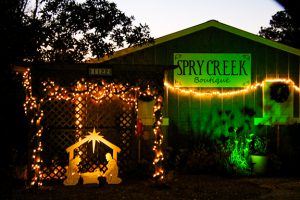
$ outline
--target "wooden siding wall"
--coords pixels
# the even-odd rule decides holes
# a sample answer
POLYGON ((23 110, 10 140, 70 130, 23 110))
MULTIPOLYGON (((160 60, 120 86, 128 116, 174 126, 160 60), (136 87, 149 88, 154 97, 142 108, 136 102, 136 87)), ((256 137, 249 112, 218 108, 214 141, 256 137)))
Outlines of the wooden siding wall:
MULTIPOLYGON (((252 62, 252 83, 259 82, 269 78, 289 78, 293 80, 298 87, 299 85, 299 75, 300 57, 262 44, 215 28, 209 28, 204 30, 141 50, 112 60, 107 62, 112 64, 116 63, 131 64, 137 65, 140 64, 151 64, 168 66, 173 65, 173 53, 250 53, 252 57, 251 64, 252 62)), ((184 95, 165 89, 164 117, 169 117, 169 127, 168 131, 170 136, 175 133, 186 134, 208 132, 213 128, 217 128, 218 122, 217 118, 213 120, 209 117, 213 114, 221 111, 236 110, 240 110, 246 107, 255 110, 255 117, 262 117, 262 89, 258 88, 257 90, 245 95, 239 95, 228 98, 221 98, 217 97, 207 98, 194 97, 189 95, 184 95)), ((295 92, 294 117, 299 117, 299 93, 295 92)), ((166 81, 173 83, 173 72, 171 70, 166 73, 166 81)), ((218 90, 226 91, 226 88, 218 88, 218 90)), ((219 114, 221 122, 223 116, 219 114)), ((219 132, 225 131, 221 129, 219 132)))

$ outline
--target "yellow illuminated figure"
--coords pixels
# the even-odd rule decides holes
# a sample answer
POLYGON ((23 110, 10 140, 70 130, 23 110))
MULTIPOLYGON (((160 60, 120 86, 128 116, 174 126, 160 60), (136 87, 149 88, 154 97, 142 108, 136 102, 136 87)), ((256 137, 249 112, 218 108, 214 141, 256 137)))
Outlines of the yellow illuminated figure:
POLYGON ((106 182, 109 184, 117 184, 121 183, 122 179, 118 177, 118 170, 117 161, 114 159, 113 159, 111 154, 110 153, 106 153, 105 157, 108 162, 106 166, 107 170, 104 173, 99 170, 101 169, 97 168, 94 172, 86 172, 81 174, 81 176, 83 180, 83 184, 97 183, 99 182, 98 178, 101 176, 106 178, 106 182))
POLYGON ((99 183, 98 179, 99 175, 100 177, 102 173, 99 168, 98 168, 93 171, 95 172, 86 172, 81 174, 81 176, 83 180, 83 184, 90 184, 94 183, 97 184, 99 183))
POLYGON ((80 176, 79 172, 78 165, 81 161, 81 158, 78 156, 77 156, 69 162, 69 164, 66 174, 67 178, 64 182, 64 185, 76 185, 78 183, 80 176))
POLYGON ((67 178, 64 182, 64 185, 75 185, 78 183, 80 176, 83 180, 83 184, 99 183, 98 178, 101 176, 105 177, 108 184, 119 184, 122 180, 118 176, 117 155, 121 150, 121 149, 107 140, 101 135, 99 133, 101 132, 96 132, 96 130, 94 127, 93 132, 89 132, 89 134, 84 138, 76 143, 68 147, 66 150, 69 154, 69 167, 66 174, 67 178), (74 150, 80 147, 81 145, 90 141, 92 142, 93 152, 94 153, 95 146, 96 142, 100 143, 101 142, 112 149, 113 155, 106 153, 106 159, 108 163, 106 167, 108 169, 104 173, 98 168, 91 172, 87 172, 79 174, 77 165, 79 164, 81 160, 79 156, 76 156, 73 160, 74 154, 74 150))
POLYGON ((122 180, 118 177, 118 170, 117 161, 114 159, 112 157, 110 153, 106 153, 106 160, 108 161, 107 166, 106 164, 107 169, 103 175, 102 176, 106 178, 106 182, 109 184, 117 184, 121 183, 122 180))

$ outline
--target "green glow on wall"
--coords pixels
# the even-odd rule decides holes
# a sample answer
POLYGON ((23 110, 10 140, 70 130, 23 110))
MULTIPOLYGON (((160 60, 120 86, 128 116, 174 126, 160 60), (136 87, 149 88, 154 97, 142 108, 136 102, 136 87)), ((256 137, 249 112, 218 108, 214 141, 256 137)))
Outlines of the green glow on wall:
POLYGON ((174 65, 178 66, 174 71, 174 86, 177 87, 243 87, 247 86, 251 84, 251 54, 241 54, 219 53, 174 53, 174 65))
MULTIPOLYGON (((175 149, 188 149, 192 152, 189 161, 189 167, 193 170, 204 170, 206 165, 212 165, 212 162, 204 164, 210 160, 214 160, 218 163, 208 169, 222 169, 229 173, 250 174, 253 166, 250 155, 254 152, 253 147, 255 142, 256 136, 266 136, 266 131, 265 126, 254 125, 255 117, 262 116, 262 102, 257 100, 264 95, 260 90, 239 95, 229 96, 217 98, 206 96, 199 97, 195 95, 176 92, 170 90, 166 92, 168 100, 168 115, 170 120, 170 124, 168 137, 170 142, 169 145, 175 149)), ((199 92, 205 92, 206 88, 198 88, 199 92)))
MULTIPOLYGON (((250 156, 251 152, 250 147, 254 135, 259 134, 261 130, 256 126, 254 124, 255 110, 249 106, 245 106, 245 101, 243 101, 243 97, 235 97, 235 99, 227 99, 221 102, 217 99, 201 99, 201 101, 185 96, 180 96, 180 103, 177 104, 177 109, 170 112, 176 111, 178 115, 171 113, 172 117, 173 116, 171 124, 176 124, 177 133, 180 135, 181 145, 183 142, 185 137, 188 140, 187 145, 194 145, 194 142, 198 141, 203 147, 203 143, 208 141, 209 145, 204 147, 210 149, 212 144, 222 145, 223 150, 219 150, 227 153, 225 157, 223 162, 224 168, 229 170, 234 168, 241 174, 249 174, 250 172, 251 161, 250 156), (223 144, 222 142, 222 138, 226 138, 223 144)), ((181 148, 178 143, 177 144, 177 148, 181 148)), ((173 136, 174 132, 172 132, 172 137, 173 136)))
POLYGON ((268 160, 266 156, 258 155, 251 155, 251 162, 255 163, 254 164, 254 168, 253 171, 258 175, 260 175, 265 174, 266 170, 267 162, 268 160))

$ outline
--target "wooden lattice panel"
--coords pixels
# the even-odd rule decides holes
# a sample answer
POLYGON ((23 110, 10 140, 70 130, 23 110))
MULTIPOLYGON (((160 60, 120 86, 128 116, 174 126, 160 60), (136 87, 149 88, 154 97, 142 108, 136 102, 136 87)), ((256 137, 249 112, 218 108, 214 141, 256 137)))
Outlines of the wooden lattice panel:
POLYGON ((66 148, 74 143, 75 141, 74 129, 53 129, 47 128, 42 136, 43 146, 43 153, 42 151, 43 164, 41 167, 43 170, 42 176, 44 180, 51 181, 59 181, 65 178, 64 175, 66 171, 66 167, 68 166, 68 155, 66 151, 66 148))
POLYGON ((41 176, 44 183, 57 183, 57 182, 61 183, 66 177, 65 175, 66 171, 66 167, 61 166, 54 164, 51 166, 42 166, 42 174, 41 176))
POLYGON ((131 151, 132 139, 134 135, 135 129, 136 117, 136 113, 133 105, 129 104, 124 104, 126 105, 123 105, 121 114, 119 119, 120 131, 121 142, 120 147, 122 150, 120 154, 120 160, 123 160, 120 164, 120 174, 125 173, 124 169, 128 168, 130 162, 134 159, 131 155, 131 151))
POLYGON ((80 172, 84 173, 85 172, 92 172, 96 169, 99 168, 100 170, 105 171, 107 162, 105 159, 105 154, 111 150, 107 148, 104 144, 98 143, 95 146, 94 152, 93 153, 92 145, 91 143, 87 143, 79 147, 81 161, 79 166, 80 172))
MULTIPOLYGON (((77 95, 74 99, 69 101, 59 100, 51 100, 43 102, 44 117, 43 122, 44 130, 42 140, 44 150, 42 156, 44 162, 42 166, 42 177, 44 181, 57 181, 61 182, 66 178, 65 174, 68 164, 68 156, 66 152, 66 148, 77 142, 79 138, 83 138, 94 128, 109 141, 121 148, 121 152, 118 156, 118 161, 120 168, 120 174, 126 172, 126 168, 133 158, 130 156, 132 140, 134 134, 136 113, 134 107, 134 103, 126 103, 114 95, 109 95, 102 99, 101 103, 97 102, 86 95, 77 95)), ((110 152, 112 153, 110 149, 103 144, 97 145, 93 154, 92 151, 92 143, 86 143, 79 148, 75 154, 79 154, 82 160, 79 166, 81 172, 90 172, 98 168, 105 171, 107 162, 105 159, 105 153, 110 152)))
POLYGON ((87 109, 87 116, 85 124, 86 127, 93 127, 100 128, 105 127, 103 128, 114 127, 118 127, 118 120, 122 106, 124 103, 119 99, 115 96, 109 97, 108 95, 101 103, 97 103, 92 99, 90 98, 88 102, 87 109))
POLYGON ((75 123, 76 131, 75 136, 78 141, 84 131, 82 131, 84 128, 84 124, 86 121, 87 117, 87 99, 86 95, 79 95, 77 96, 76 96, 74 101, 73 101, 75 109, 74 108, 75 116, 75 123))
POLYGON ((68 101, 60 100, 46 100, 42 105, 42 110, 44 111, 43 124, 47 127, 68 128, 74 128, 75 118, 74 111, 75 113, 75 108, 73 104, 68 101))

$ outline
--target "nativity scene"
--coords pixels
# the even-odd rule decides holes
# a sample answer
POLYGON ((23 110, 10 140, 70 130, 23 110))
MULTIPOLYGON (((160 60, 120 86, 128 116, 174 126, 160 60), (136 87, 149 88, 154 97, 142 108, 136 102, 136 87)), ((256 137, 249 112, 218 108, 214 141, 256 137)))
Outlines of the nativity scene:
POLYGON ((66 177, 67 177, 64 181, 64 185, 74 185, 78 184, 80 178, 84 179, 83 180, 83 184, 99 183, 99 177, 105 177, 107 184, 119 184, 122 180, 118 176, 117 154, 121 151, 119 147, 116 146, 107 140, 97 132, 94 127, 93 132, 89 132, 89 134, 82 140, 70 146, 66 150, 69 154, 69 165, 66 173, 66 177), (88 142, 92 142, 93 148, 93 154, 95 147, 97 141, 98 143, 102 142, 113 150, 113 157, 110 153, 106 153, 105 155, 107 162, 106 169, 104 172, 97 168, 92 172, 88 172, 80 173, 78 167, 79 163, 81 162, 80 155, 76 155, 74 159, 74 150, 79 147, 83 144, 88 142))

